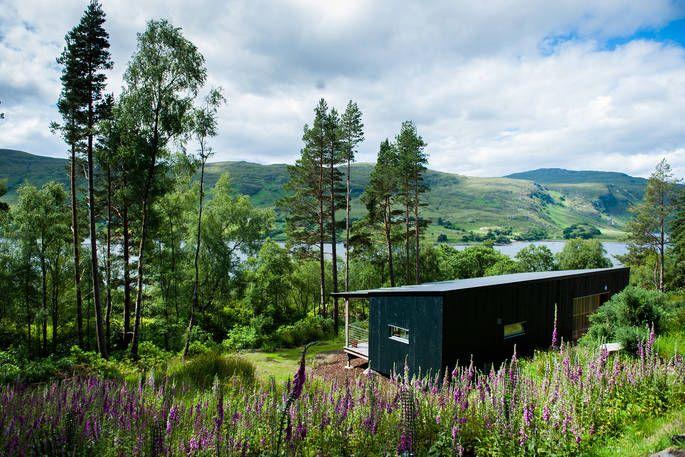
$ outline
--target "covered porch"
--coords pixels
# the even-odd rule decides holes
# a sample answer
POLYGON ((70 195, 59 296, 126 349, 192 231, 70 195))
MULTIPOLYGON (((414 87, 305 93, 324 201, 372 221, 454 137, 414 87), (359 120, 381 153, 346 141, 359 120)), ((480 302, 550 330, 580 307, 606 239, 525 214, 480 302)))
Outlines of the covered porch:
POLYGON ((336 295, 344 299, 345 326, 344 329, 344 343, 343 350, 347 356, 347 368, 351 368, 350 361, 354 359, 361 359, 368 363, 369 359, 369 332, 368 305, 364 306, 362 305, 361 309, 352 310, 350 301, 355 299, 364 301, 368 298, 364 291, 348 292, 341 292, 336 295))

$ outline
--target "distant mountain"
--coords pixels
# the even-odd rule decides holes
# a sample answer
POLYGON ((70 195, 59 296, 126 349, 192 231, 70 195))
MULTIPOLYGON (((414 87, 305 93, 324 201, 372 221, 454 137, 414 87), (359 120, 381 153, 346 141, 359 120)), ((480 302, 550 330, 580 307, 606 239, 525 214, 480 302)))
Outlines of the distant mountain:
MULTIPOLYGON (((468 231, 484 232, 491 228, 509 228, 521 234, 532 227, 545 227, 551 237, 560 237, 563 228, 576 223, 588 223, 601 228, 604 237, 613 238, 619 235, 628 217, 627 207, 642 198, 646 180, 619 173, 554 169, 540 169, 499 178, 470 177, 430 170, 426 174, 426 182, 430 187, 424 214, 433 221, 428 230, 428 237, 435 238, 443 232, 451 241, 457 241, 468 231)), ((229 173, 236 193, 247 194, 258 207, 275 207, 278 200, 284 196, 284 186, 288 179, 287 164, 264 165, 240 161, 208 163, 206 171, 208 188, 212 187, 222 173, 229 173)), ((0 179, 6 179, 10 190, 5 200, 12 202, 16 197, 16 189, 24 180, 40 185, 53 179, 68 185, 67 160, 37 156, 16 150, 0 149, 0 179)), ((373 165, 368 163, 355 163, 352 169, 352 218, 362 218, 366 210, 359 198, 368 184, 373 165)))
POLYGON ((16 150, 8 149, 0 149, 0 178, 5 180, 8 187, 8 191, 7 199, 11 201, 16 197, 16 189, 22 182, 27 181, 39 185, 49 181, 57 181, 62 183, 66 186, 69 183, 67 166, 68 162, 64 159, 39 156, 16 150))
POLYGON ((628 216, 628 207, 642 199, 647 180, 643 178, 633 177, 623 173, 598 171, 578 171, 554 168, 532 170, 508 175, 509 178, 533 181, 574 200, 579 206, 588 201, 598 211, 614 218, 623 223, 628 216))

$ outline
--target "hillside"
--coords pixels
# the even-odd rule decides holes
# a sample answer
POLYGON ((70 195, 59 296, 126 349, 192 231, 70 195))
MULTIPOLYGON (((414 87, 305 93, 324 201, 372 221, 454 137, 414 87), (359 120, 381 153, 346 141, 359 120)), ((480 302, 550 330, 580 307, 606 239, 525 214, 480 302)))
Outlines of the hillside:
POLYGON ((5 180, 8 187, 8 191, 7 200, 12 201, 16 196, 16 190, 19 185, 26 181, 39 185, 52 180, 60 182, 67 186, 69 181, 67 168, 68 162, 64 159, 39 156, 20 151, 9 149, 0 149, 0 179, 5 180))
MULTIPOLYGON (((433 222, 429 229, 429 236, 434 239, 442 232, 455 242, 467 231, 485 232, 489 228, 511 228, 515 232, 524 232, 532 227, 545 227, 551 237, 559 237, 564 227, 577 223, 589 223, 601 228, 604 237, 611 238, 618 236, 628 216, 627 207, 642 197, 645 180, 618 173, 545 169, 519 173, 500 178, 470 177, 430 170, 426 173, 426 181, 430 188, 424 213, 433 222)), ((241 161, 237 162, 216 162, 208 164, 206 172, 208 188, 212 187, 222 173, 229 172, 236 193, 249 195, 254 203, 261 207, 273 207, 284 194, 283 186, 288 180, 287 166, 283 164, 263 165, 241 161)), ((6 200, 12 202, 16 197, 16 187, 26 180, 38 185, 52 179, 67 184, 67 160, 37 156, 14 150, 0 149, 0 179, 7 179, 9 190, 6 200)), ((356 163, 352 170, 352 218, 361 218, 365 211, 359 198, 368 182, 373 165, 368 163, 356 163)))
POLYGON ((573 201, 575 205, 582 207, 588 204, 598 212, 607 215, 620 224, 624 223, 628 215, 628 207, 642 199, 647 180, 643 178, 633 177, 623 173, 613 172, 587 171, 577 171, 552 168, 550 169, 540 169, 511 174, 506 177, 518 179, 533 181, 542 185, 549 190, 558 192, 573 201))

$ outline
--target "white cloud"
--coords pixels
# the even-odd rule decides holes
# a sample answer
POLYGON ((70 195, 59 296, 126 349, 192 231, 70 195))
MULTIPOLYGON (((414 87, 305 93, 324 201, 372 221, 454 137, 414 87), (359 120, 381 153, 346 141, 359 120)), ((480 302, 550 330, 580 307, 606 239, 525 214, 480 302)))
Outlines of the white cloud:
MULTIPOLYGON (((276 2, 256 0, 236 2, 161 0, 130 2, 111 0, 105 1, 115 66, 110 82, 111 89, 118 91, 126 62, 135 48, 135 36, 149 18, 168 17, 205 53, 211 85, 223 85, 230 104, 221 112, 220 136, 214 140, 215 160, 247 160, 265 163, 293 161, 299 152, 302 125, 309 120, 316 101, 322 96, 341 109, 349 98, 357 101, 364 112, 367 135, 359 160, 373 161, 380 140, 394 136, 402 120, 413 118, 428 144, 431 167, 465 174, 498 175, 538 167, 617 170, 645 176, 662 156, 669 158, 678 174, 685 174, 685 131, 681 107, 685 105, 685 52, 681 46, 634 40, 614 49, 603 49, 606 38, 629 37, 640 28, 661 26, 683 13, 669 0, 631 2, 601 1, 453 2, 397 2, 295 0, 276 2)), ((63 35, 78 21, 84 3, 64 0, 42 1, 3 0, 0 16, 0 95, 7 118, 0 126, 0 145, 48 155, 61 155, 65 147, 47 131, 48 122, 58 118, 54 105, 59 92, 59 71, 54 62, 63 45, 63 35)))

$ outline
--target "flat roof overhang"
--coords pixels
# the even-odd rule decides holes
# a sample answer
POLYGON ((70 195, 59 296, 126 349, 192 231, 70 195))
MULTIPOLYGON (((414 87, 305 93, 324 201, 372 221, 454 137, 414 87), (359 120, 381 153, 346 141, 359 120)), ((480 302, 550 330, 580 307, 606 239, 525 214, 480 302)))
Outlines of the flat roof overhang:
POLYGON ((629 267, 611 267, 609 268, 539 272, 520 273, 444 281, 394 287, 332 293, 331 296, 347 299, 356 299, 367 298, 371 296, 396 295, 411 295, 415 296, 440 295, 460 290, 516 284, 532 283, 558 279, 565 279, 609 272, 629 271, 629 267))

